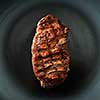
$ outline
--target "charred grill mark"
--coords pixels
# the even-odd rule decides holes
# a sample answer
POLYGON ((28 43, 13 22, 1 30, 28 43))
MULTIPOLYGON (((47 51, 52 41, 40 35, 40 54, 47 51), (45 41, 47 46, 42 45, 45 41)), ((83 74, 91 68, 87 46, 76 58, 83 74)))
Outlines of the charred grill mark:
MULTIPOLYGON (((50 47, 48 39, 49 38, 47 34, 46 36, 47 42, 49 54, 51 54, 50 47)), ((53 67, 52 58, 52 55, 50 55, 50 62, 52 65, 51 67, 53 67)), ((52 39, 52 38, 51 37, 51 39, 52 39)))

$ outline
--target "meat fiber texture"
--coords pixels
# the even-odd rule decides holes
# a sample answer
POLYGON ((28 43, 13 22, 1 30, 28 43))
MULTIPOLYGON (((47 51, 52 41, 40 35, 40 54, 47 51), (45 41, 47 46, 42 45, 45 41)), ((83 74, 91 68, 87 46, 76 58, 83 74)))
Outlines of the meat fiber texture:
POLYGON ((35 75, 40 82, 41 86, 44 88, 52 88, 59 85, 64 82, 64 81, 68 75, 69 69, 70 56, 69 52, 68 43, 68 36, 69 28, 65 26, 54 16, 50 14, 49 14, 44 17, 38 22, 35 35, 33 39, 31 50, 32 56, 32 65, 33 71, 35 75))

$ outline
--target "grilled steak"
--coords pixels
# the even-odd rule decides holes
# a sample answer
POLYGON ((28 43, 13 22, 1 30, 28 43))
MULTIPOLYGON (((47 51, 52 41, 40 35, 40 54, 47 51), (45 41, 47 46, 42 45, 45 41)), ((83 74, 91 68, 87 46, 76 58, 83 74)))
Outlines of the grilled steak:
POLYGON ((68 36, 69 28, 65 27, 55 16, 48 14, 48 15, 44 17, 38 22, 36 30, 36 33, 34 37, 31 50, 32 54, 32 64, 34 73, 37 78, 40 82, 41 86, 45 88, 45 87, 50 88, 51 88, 60 84, 63 83, 66 78, 68 74, 69 68, 69 64, 70 58, 68 46, 68 36))

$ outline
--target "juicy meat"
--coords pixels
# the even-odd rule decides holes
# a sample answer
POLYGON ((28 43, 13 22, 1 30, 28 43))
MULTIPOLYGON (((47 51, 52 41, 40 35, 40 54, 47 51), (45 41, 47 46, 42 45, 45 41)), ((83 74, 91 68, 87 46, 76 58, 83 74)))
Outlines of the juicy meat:
POLYGON ((36 33, 34 37, 31 50, 32 54, 32 60, 33 70, 35 75, 40 82, 41 86, 45 88, 45 87, 50 88, 51 88, 60 84, 63 83, 66 78, 68 74, 69 68, 69 64, 70 58, 68 46, 68 35, 69 29, 62 24, 60 22, 55 16, 48 14, 50 15, 48 15, 44 17, 38 22, 36 30, 36 33))

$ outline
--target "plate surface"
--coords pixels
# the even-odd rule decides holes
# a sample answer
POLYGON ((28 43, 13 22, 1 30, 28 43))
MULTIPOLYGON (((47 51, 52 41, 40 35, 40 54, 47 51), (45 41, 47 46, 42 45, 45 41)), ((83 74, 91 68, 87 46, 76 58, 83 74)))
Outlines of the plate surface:
POLYGON ((94 0, 88 1, 88 2, 80 0, 76 0, 74 3, 73 0, 58 0, 54 2, 55 1, 39 0, 34 0, 27 1, 29 0, 21 2, 22 1, 16 2, 14 1, 5 5, 6 6, 1 6, 0 21, 0 94, 1 100, 42 100, 40 99, 47 100, 51 99, 58 100, 91 100, 89 99, 95 100, 93 99, 98 100, 100 99, 100 94, 99 96, 100 90, 100 11, 99 3, 94 0), (58 87, 49 90, 41 88, 39 83, 36 78, 35 78, 32 70, 31 57, 31 46, 33 37, 34 37, 36 25, 39 19, 40 19, 44 16, 49 13, 54 15, 62 21, 65 25, 70 27, 71 31, 70 30, 69 41, 69 46, 70 50, 71 58, 70 68, 71 70, 68 77, 64 83, 58 87))

